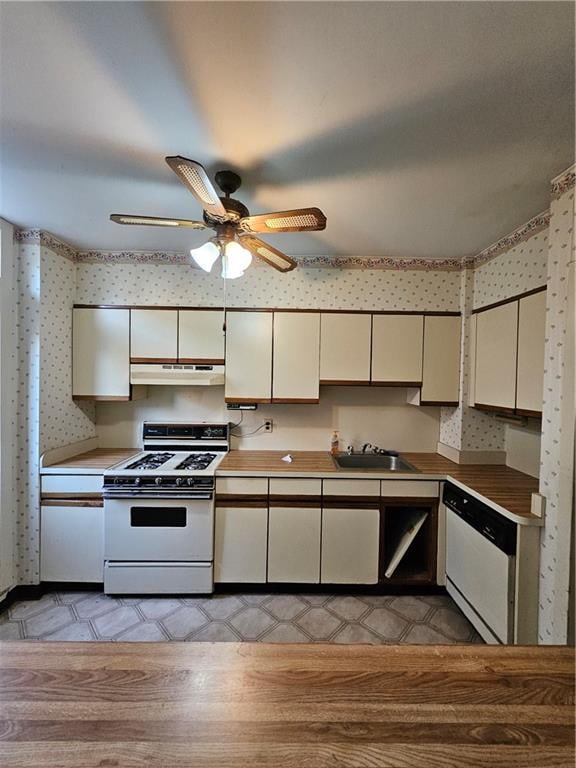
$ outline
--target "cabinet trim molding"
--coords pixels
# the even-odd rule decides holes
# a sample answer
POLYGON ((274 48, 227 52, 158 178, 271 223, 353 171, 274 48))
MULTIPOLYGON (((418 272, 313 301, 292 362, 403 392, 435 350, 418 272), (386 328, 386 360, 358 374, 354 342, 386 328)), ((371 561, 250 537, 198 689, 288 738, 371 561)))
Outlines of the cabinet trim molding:
MULTIPOLYGON (((282 312, 305 313, 340 314, 385 315, 411 315, 434 316, 461 316, 461 311, 432 311, 404 310, 400 309, 394 310, 367 310, 308 308, 278 307, 226 307, 226 312, 282 312)), ((105 309, 160 310, 214 311, 223 312, 225 307, 174 305, 132 305, 90 304, 74 304, 72 308, 94 309, 98 308, 105 309)), ((536 290, 545 290, 544 287, 536 290)))
POLYGON ((225 358, 178 358, 177 363, 180 364, 186 364, 209 365, 225 365, 225 358))
POLYGON ((380 496, 368 496, 346 495, 339 496, 327 495, 323 495, 322 500, 322 507, 333 509, 379 509, 380 505, 380 496))
POLYGON ((177 364, 179 359, 175 358, 156 358, 130 357, 130 363, 135 364, 177 364))
POLYGON ((486 404, 479 403, 475 403, 472 407, 483 411, 500 413, 512 415, 516 414, 516 409, 514 408, 502 406, 486 404))
POLYGON ((264 494, 245 494, 241 495, 233 494, 217 494, 215 500, 215 507, 239 507, 264 508, 268 508, 268 495, 264 494))
POLYGON ((472 314, 478 314, 504 305, 547 290, 547 284, 534 289, 527 291, 488 305, 477 308, 472 310, 472 314))

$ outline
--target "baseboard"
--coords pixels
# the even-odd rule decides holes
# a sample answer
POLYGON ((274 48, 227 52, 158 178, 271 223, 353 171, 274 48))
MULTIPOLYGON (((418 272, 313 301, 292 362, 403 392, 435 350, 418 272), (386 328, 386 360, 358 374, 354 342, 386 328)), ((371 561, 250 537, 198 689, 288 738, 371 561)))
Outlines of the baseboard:
POLYGON ((215 583, 214 588, 214 593, 247 593, 288 594, 300 593, 309 594, 336 594, 401 595, 438 595, 446 594, 445 586, 430 583, 414 584, 387 584, 383 583, 370 585, 352 584, 321 584, 299 583, 215 583))
POLYGON ((475 464, 506 465, 506 451, 484 450, 460 450, 440 442, 437 442, 437 452, 446 458, 458 464, 475 464))

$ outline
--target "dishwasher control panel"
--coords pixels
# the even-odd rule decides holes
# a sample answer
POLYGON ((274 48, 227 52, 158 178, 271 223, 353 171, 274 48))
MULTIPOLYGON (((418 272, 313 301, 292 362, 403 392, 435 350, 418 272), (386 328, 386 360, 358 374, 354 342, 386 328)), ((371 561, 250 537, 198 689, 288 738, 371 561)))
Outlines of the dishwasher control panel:
POLYGON ((445 505, 488 540, 505 553, 512 556, 516 555, 517 528, 515 523, 504 517, 484 503, 447 481, 444 485, 442 501, 445 505))

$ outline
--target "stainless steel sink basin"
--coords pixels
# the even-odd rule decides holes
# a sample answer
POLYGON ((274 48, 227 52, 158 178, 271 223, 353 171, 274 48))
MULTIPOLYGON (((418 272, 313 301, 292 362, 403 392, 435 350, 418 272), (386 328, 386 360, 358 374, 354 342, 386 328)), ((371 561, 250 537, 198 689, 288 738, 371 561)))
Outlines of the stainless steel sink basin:
POLYGON ((345 469, 367 469, 400 472, 418 472, 415 468, 401 457, 385 455, 371 454, 340 454, 333 457, 338 468, 345 469))

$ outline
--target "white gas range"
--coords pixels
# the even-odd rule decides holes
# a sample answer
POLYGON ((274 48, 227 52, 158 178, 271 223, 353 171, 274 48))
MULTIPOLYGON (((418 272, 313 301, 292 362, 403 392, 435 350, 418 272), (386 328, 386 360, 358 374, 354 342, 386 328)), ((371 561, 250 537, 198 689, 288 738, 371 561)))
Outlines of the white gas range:
POLYGON ((108 594, 152 594, 207 593, 213 591, 213 563, 215 470, 229 448, 229 424, 145 422, 143 426, 143 452, 105 471, 103 488, 105 529, 104 550, 104 591, 108 594))

